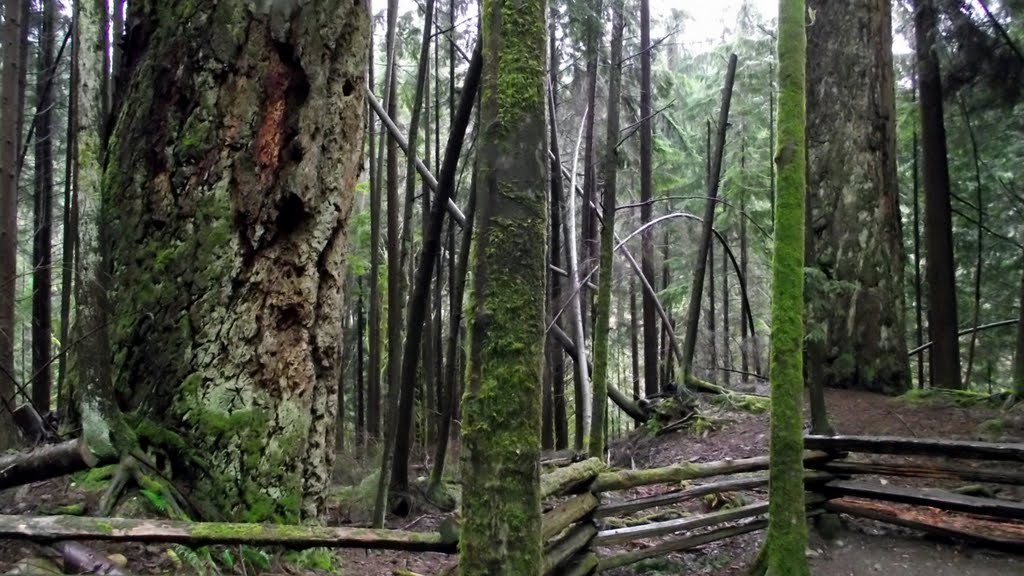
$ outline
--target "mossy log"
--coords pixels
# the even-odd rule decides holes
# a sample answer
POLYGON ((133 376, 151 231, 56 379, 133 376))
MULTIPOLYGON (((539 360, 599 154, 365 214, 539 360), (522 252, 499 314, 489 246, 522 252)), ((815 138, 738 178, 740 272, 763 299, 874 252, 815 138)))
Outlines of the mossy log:
POLYGON ((963 512, 1024 521, 1024 503, 1014 501, 965 495, 945 490, 925 488, 909 488, 894 486, 887 486, 851 481, 833 481, 824 485, 822 489, 824 494, 833 497, 849 496, 883 501, 926 506, 943 510, 963 512))
MULTIPOLYGON (((766 501, 730 509, 726 509, 706 514, 626 528, 600 531, 595 538, 595 544, 602 545, 620 544, 640 539, 661 536, 712 526, 746 518, 754 517, 768 512, 769 505, 766 501)), ((813 494, 807 494, 806 501, 808 505, 814 505, 822 503, 825 499, 819 495, 813 494)))
POLYGON ((563 576, 586 576, 595 572, 599 564, 599 559, 597 555, 591 552, 580 556, 560 573, 563 576))
POLYGON ((541 497, 545 498, 569 492, 595 479, 606 468, 599 458, 591 458, 565 467, 554 470, 541 476, 541 497))
POLYGON ((862 462, 838 460, 824 463, 820 469, 838 476, 851 476, 860 474, 955 480, 1004 484, 1024 486, 1024 473, 1010 470, 978 469, 963 465, 945 465, 933 463, 910 464, 879 462, 862 462))
POLYGON ((14 453, 0 457, 0 489, 31 483, 85 470, 100 463, 87 448, 84 441, 76 438, 56 444, 41 446, 29 451, 14 453))
POLYGON ((1000 443, 878 436, 823 436, 809 435, 804 438, 805 448, 830 452, 863 452, 877 454, 889 454, 951 457, 968 459, 1024 462, 1024 443, 1000 443))
POLYGON ((599 530, 590 522, 579 524, 562 539, 546 548, 544 556, 543 571, 544 575, 556 573, 556 570, 568 562, 580 551, 587 547, 592 542, 599 530))
MULTIPOLYGON (((599 474, 590 486, 590 490, 595 493, 619 490, 654 484, 669 483, 721 475, 768 470, 769 459, 766 455, 747 459, 727 460, 705 463, 684 463, 660 468, 645 470, 622 470, 599 474)), ((804 457, 805 464, 826 461, 830 456, 822 452, 807 451, 804 457)))
POLYGON ((109 541, 174 543, 196 546, 216 544, 244 544, 258 546, 274 545, 294 549, 318 547, 380 549, 426 552, 455 553, 456 545, 442 541, 440 534, 391 530, 293 525, 230 523, 214 523, 116 518, 93 518, 70 516, 38 516, 0 515, 0 539, 27 540, 42 542, 65 540, 100 540, 109 541))
MULTIPOLYGON (((710 494, 747 490, 768 485, 768 477, 763 473, 755 476, 724 480, 662 494, 619 502, 608 503, 600 505, 595 512, 595 517, 600 518, 630 514, 655 507, 668 505, 710 494)), ((805 474, 805 485, 823 482, 833 477, 829 474, 813 471, 805 474)))
POLYGON ((750 532, 760 530, 767 526, 767 520, 762 519, 735 526, 731 526, 718 529, 698 535, 686 535, 668 540, 651 547, 614 555, 600 559, 597 569, 598 573, 636 563, 651 558, 665 555, 669 553, 687 550, 706 544, 722 540, 750 532))
POLYGON ((583 494, 572 497, 550 511, 544 514, 542 518, 542 541, 546 542, 560 533, 573 524, 585 518, 593 512, 600 502, 594 494, 588 492, 583 494))

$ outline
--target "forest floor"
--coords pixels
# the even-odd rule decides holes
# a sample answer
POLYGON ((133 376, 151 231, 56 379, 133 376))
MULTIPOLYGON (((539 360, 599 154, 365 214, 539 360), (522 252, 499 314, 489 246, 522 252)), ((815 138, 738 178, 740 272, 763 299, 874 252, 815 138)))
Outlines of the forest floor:
MULTIPOLYGON (((918 533, 874 522, 844 518, 838 538, 825 543, 813 531, 808 555, 814 576, 876 576, 889 573, 911 576, 976 576, 1024 574, 1024 555, 1016 556, 971 547, 961 543, 926 538, 918 533)), ((425 575, 445 573, 454 563, 454 558, 445 555, 356 550, 340 550, 325 562, 323 554, 300 555, 272 554, 237 547, 205 549, 196 557, 183 548, 157 545, 88 543, 105 554, 119 554, 128 560, 127 574, 338 574, 368 576, 398 575, 403 570, 425 575), (245 567, 227 565, 225 552, 232 557, 248 556, 245 567)), ((838 433, 944 438, 1024 441, 1024 406, 1007 413, 994 406, 962 406, 945 398, 921 400, 895 399, 863 392, 828 390, 827 401, 832 423, 838 433)), ((768 453, 768 415, 731 410, 717 405, 706 405, 701 412, 708 418, 700 434, 684 431, 654 437, 641 431, 612 442, 610 458, 615 466, 651 468, 686 461, 702 462, 758 456, 768 453)), ((684 573, 705 576, 738 576, 745 573, 764 537, 759 531, 609 573, 619 575, 663 575, 684 573)), ((0 492, 0 514, 51 514, 70 504, 84 504, 87 510, 95 506, 101 491, 79 478, 61 478, 0 492)), ((25 558, 46 557, 46 549, 28 542, 0 541, 0 574, 41 573, 18 571, 25 558)), ((334 508, 330 525, 359 523, 368 497, 366 482, 345 490, 347 506, 334 508)), ((412 530, 434 530, 444 517, 439 513, 426 512, 393 521, 388 527, 412 530)), ((767 499, 766 490, 756 490, 732 496, 743 504, 767 499)), ((706 512, 710 502, 698 500, 687 505, 686 512, 706 512)), ((345 464, 348 479, 358 482, 361 466, 345 464)), ((619 497, 634 497, 653 494, 658 488, 646 488, 619 497)), ((1024 493, 999 494, 1024 501, 1024 493)), ((938 481, 927 481, 929 486, 951 487, 938 481)), ((909 480, 906 485, 923 485, 921 480, 909 480)), ((638 543, 631 546, 643 547, 651 543, 638 543)))

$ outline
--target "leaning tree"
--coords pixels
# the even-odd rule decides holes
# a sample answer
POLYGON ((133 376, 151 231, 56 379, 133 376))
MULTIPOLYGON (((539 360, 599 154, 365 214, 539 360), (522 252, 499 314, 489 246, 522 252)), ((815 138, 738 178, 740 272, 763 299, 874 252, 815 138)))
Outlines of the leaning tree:
POLYGON ((226 0, 215 2, 130 2, 117 116, 110 139, 102 189, 111 268, 110 329, 116 402, 142 444, 163 452, 177 480, 191 489, 192 499, 226 516, 249 520, 292 520, 317 514, 321 507, 334 453, 346 231, 355 182, 360 169, 369 25, 367 3, 323 0, 259 2, 226 0))

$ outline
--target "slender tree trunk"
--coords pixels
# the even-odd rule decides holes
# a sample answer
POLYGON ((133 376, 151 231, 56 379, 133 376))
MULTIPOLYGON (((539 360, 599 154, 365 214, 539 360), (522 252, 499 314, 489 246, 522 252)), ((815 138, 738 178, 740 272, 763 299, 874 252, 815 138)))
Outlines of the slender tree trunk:
POLYGON ((702 295, 708 261, 715 212, 717 205, 716 199, 718 194, 731 101, 737 58, 731 54, 723 92, 714 152, 707 182, 707 197, 700 239, 694 267, 690 297, 688 301, 686 333, 684 343, 682 366, 682 388, 692 376, 692 368, 698 330, 702 295))
MULTIPOLYGON (((748 326, 745 320, 750 313, 747 298, 741 298, 740 325, 741 331, 740 335, 741 375, 741 380, 745 383, 749 382, 750 365, 749 361, 750 349, 748 326)), ((746 218, 740 218, 740 255, 742 279, 748 279, 749 262, 748 247, 747 222, 746 218)), ((740 214, 746 214, 746 202, 747 194, 745 186, 741 191, 740 200, 740 214)), ((741 158, 741 173, 746 175, 746 147, 744 142, 743 151, 741 158)))
POLYGON ((23 23, 21 11, 20 0, 6 0, 4 4, 3 47, 3 67, 0 82, 0 118, 3 128, 3 134, 0 138, 0 402, 0 451, 18 446, 19 438, 12 416, 15 405, 14 337, 17 270, 17 194, 18 178, 17 174, 18 144, 20 137, 20 124, 18 120, 18 86, 21 45, 19 39, 23 23))
MULTIPOLYGON (((74 88, 77 84, 77 66, 71 65, 70 84, 72 88, 68 92, 68 105, 66 135, 66 148, 64 178, 64 211, 62 221, 63 236, 62 243, 60 329, 60 350, 58 358, 58 377, 57 384, 58 408, 62 416, 61 422, 72 427, 77 424, 77 409, 72 399, 73 395, 69 386, 66 386, 68 357, 67 351, 70 344, 71 322, 71 308, 78 230, 78 200, 75 164, 77 156, 77 92, 74 88)), ((75 42, 71 44, 71 59, 73 63, 77 61, 79 48, 75 42)), ((73 14, 71 27, 77 26, 73 14)))
MULTIPOLYGON (((584 117, 583 196, 581 211, 582 254, 577 269, 580 279, 588 277, 597 265, 599 248, 597 206, 597 143, 595 133, 595 126, 597 118, 597 103, 596 96, 599 79, 598 67, 603 33, 603 0, 595 0, 582 6, 587 12, 584 20, 585 50, 587 82, 587 109, 589 113, 584 117)), ((590 335, 592 331, 594 296, 585 283, 579 287, 581 319, 584 335, 590 335)), ((586 400, 587 406, 582 411, 584 415, 584 436, 589 435, 590 424, 590 395, 586 400)), ((575 190, 570 190, 571 194, 575 195, 575 190)))
MULTIPOLYGON (((394 424, 405 423, 414 427, 415 417, 416 368, 419 364, 419 345, 422 338, 426 313, 429 308, 429 289, 435 257, 432 253, 428 259, 425 252, 421 268, 426 274, 420 298, 410 298, 407 316, 410 322, 405 331, 407 337, 403 344, 401 327, 402 317, 400 309, 389 306, 389 325, 392 318, 399 322, 399 329, 389 328, 389 363, 398 362, 396 371, 391 374, 388 386, 399 386, 399 406, 394 424)), ((427 0, 416 80, 414 99, 409 129, 406 175, 406 189, 400 251, 399 270, 403 269, 408 260, 412 238, 411 216, 415 197, 416 172, 415 161, 423 103, 427 86, 431 26, 433 15, 434 0, 427 0)), ((399 430, 394 447, 390 488, 398 492, 405 492, 408 488, 408 462, 411 446, 411 435, 399 430)), ((401 306, 406 291, 403 280, 399 278, 397 299, 395 303, 401 306)), ((382 469, 382 476, 386 475, 386 465, 382 469)), ((446 205, 447 198, 440 208, 446 205)))
POLYGON ((615 218, 618 162, 617 139, 620 129, 621 68, 624 21, 623 0, 612 0, 612 27, 607 114, 606 149, 603 161, 604 179, 604 189, 597 301, 594 334, 594 359, 593 420, 591 428, 590 453, 593 457, 603 458, 607 438, 607 419, 609 364, 609 334, 611 314, 612 283, 614 272, 612 265, 615 239, 615 218))
POLYGON ((536 57, 546 51, 546 3, 538 0, 486 2, 482 16, 483 72, 478 160, 480 212, 473 240, 473 281, 467 308, 469 344, 464 422, 463 493, 459 572, 464 576, 539 575, 542 567, 541 508, 539 473, 541 367, 544 353, 545 307, 547 181, 545 151, 545 59, 536 57))
MULTIPOLYGON (((640 128, 641 148, 641 184, 640 188, 641 212, 641 226, 651 223, 653 212, 652 160, 651 91, 651 66, 650 15, 649 0, 641 0, 640 7, 641 49, 640 110, 641 124, 640 128)), ((649 396, 658 393, 659 356, 658 327, 656 305, 652 297, 645 292, 642 297, 644 357, 644 382, 645 394, 649 396)), ((651 286, 655 285, 653 230, 649 228, 641 234, 641 267, 643 276, 651 286)))
POLYGON ((730 385, 732 362, 730 340, 730 298, 728 272, 729 266, 729 261, 727 253, 723 250, 722 255, 721 284, 722 282, 722 364, 721 377, 722 385, 728 388, 730 385))
POLYGON ((779 187, 774 233, 775 247, 773 255, 771 363, 772 401, 770 432, 771 457, 768 531, 762 554, 768 576, 806 576, 810 574, 806 558, 807 534, 803 483, 802 410, 803 375, 802 370, 804 287, 803 259, 804 253, 804 206, 806 182, 805 115, 805 6, 803 0, 781 0, 779 10, 778 49, 779 75, 779 101, 778 140, 775 146, 775 161, 779 170, 779 187))
MULTIPOLYGON (((584 450, 591 419, 590 376, 586 359, 586 341, 584 323, 584 299, 582 291, 585 277, 580 269, 576 229, 577 197, 575 190, 575 176, 578 163, 579 147, 580 143, 577 141, 573 158, 572 167, 573 180, 570 184, 568 196, 568 213, 565 219, 565 242, 568 254, 568 276, 571 280, 571 311, 574 341, 581 358, 575 365, 574 375, 575 391, 575 447, 577 451, 584 450)), ((589 108, 584 114, 591 116, 589 108)), ((584 117, 584 126, 588 120, 584 117)))
MULTIPOLYGON (((673 360, 671 341, 669 333, 671 329, 670 324, 663 321, 659 323, 660 329, 660 336, 659 340, 660 348, 658 356, 661 360, 660 371, 660 390, 667 390, 672 383, 671 378, 673 360)), ((670 246, 670 230, 666 228, 663 234, 661 261, 662 265, 661 289, 664 293, 670 287, 671 279, 669 262, 670 246)), ((672 314, 669 310, 669 318, 672 319, 672 314)))
POLYGON ((1024 253, 1022 253, 1021 264, 1021 284, 1018 305, 1018 318, 1015 353, 1013 367, 1014 381, 1014 387, 1015 395, 1019 400, 1024 398, 1024 253))
POLYGON ((450 275, 452 301, 454 305, 450 307, 449 332, 447 340, 444 382, 446 398, 442 406, 442 416, 440 423, 438 441, 436 448, 433 467, 430 475, 428 492, 435 495, 442 486, 448 448, 451 434, 451 426, 456 414, 460 389, 456 371, 461 367, 458 352, 463 314, 463 300, 469 263, 472 236, 477 200, 475 174, 470 189, 465 213, 466 225, 462 230, 459 249, 458 263, 454 266, 450 275))
POLYGON ((932 385, 940 388, 959 389, 964 385, 961 381, 955 272, 953 253, 949 174, 938 54, 935 48, 938 31, 937 17, 933 0, 915 0, 915 35, 919 84, 924 184, 926 199, 925 231, 927 246, 927 282, 929 289, 929 331, 933 346, 930 355, 932 385))
MULTIPOLYGON (((110 163, 104 179, 104 196, 116 210, 107 211, 114 278, 111 286, 113 355, 91 355, 86 358, 113 359, 119 403, 181 439, 163 447, 173 453, 175 478, 206 504, 226 515, 253 521, 314 519, 322 509, 335 453, 338 402, 337 383, 348 219, 361 162, 370 17, 365 4, 310 0, 299 5, 272 3, 262 12, 246 0, 197 3, 184 13, 158 3, 133 5, 128 81, 109 153, 110 163)), ((80 177, 83 202, 82 263, 90 265, 86 228, 86 181, 80 177)), ((82 71, 83 85, 100 76, 94 68, 82 71)), ((100 147, 80 139, 80 154, 100 147)), ((82 94, 83 118, 91 117, 82 94)), ((83 406, 83 423, 92 421, 83 406)))
POLYGON ((709 259, 707 285, 706 290, 708 294, 709 306, 707 321, 709 335, 710 353, 710 364, 707 378, 714 379, 720 368, 719 361, 718 338, 716 317, 717 311, 716 307, 715 256, 713 245, 709 246, 708 259, 709 259))
MULTIPOLYGON (((369 135, 370 251, 368 332, 368 377, 366 419, 367 423, 366 430, 369 439, 376 440, 380 438, 381 408, 381 297, 380 293, 381 239, 381 160, 384 146, 383 137, 379 151, 376 145, 375 115, 368 111, 366 115, 369 135)), ((374 87, 373 40, 369 47, 368 81, 370 88, 374 87)), ((384 100, 390 99, 390 93, 385 89, 384 100)), ((373 19, 371 19, 371 40, 373 37, 373 19)))
MULTIPOLYGON (((549 36, 549 53, 552 59, 549 71, 549 143, 552 160, 550 169, 551 191, 549 215, 550 255, 551 264, 556 267, 561 267, 563 248, 563 230, 562 213, 564 202, 564 184, 561 167, 561 154, 557 129, 559 53, 556 40, 557 24, 557 6, 552 5, 550 9, 549 36)), ((548 332, 547 363, 549 367, 552 388, 551 395, 551 413, 555 449, 564 449, 568 447, 568 428, 565 391, 565 355, 561 346, 548 332)), ((562 308, 563 281, 560 276, 549 270, 550 309, 554 312, 562 308)), ((562 325, 560 317, 557 325, 562 325)))
MULTIPOLYGON (((921 262, 922 258, 920 248, 921 242, 920 219, 919 147, 918 132, 918 124, 915 121, 912 136, 912 152, 913 156, 912 167, 913 209, 914 290, 915 294, 915 323, 916 347, 920 348, 924 343, 924 335, 921 262)), ((925 376, 925 351, 917 355, 917 387, 923 389, 926 383, 925 376)), ((914 86, 914 100, 916 103, 917 86, 914 86)))
MULTIPOLYGON (((391 457, 398 436, 407 434, 412 422, 399 420, 401 385, 400 379, 401 353, 402 275, 399 218, 401 208, 398 192, 398 146, 395 137, 385 137, 387 151, 386 164, 387 178, 386 198, 387 256, 387 327, 388 359, 386 368, 387 396, 384 438, 381 448, 381 464, 372 522, 374 528, 383 528, 387 506, 387 494, 390 478, 391 457)), ((397 42, 396 38, 398 5, 397 0, 388 0, 388 23, 386 47, 388 54, 386 77, 388 98, 385 105, 388 117, 397 123, 397 42)), ((415 155, 415 148, 410 148, 409 155, 415 155)))
POLYGON ((56 11, 55 0, 43 0, 43 12, 41 20, 36 85, 37 100, 37 127, 35 141, 35 177, 36 185, 34 201, 32 345, 32 397, 34 406, 41 414, 49 412, 52 388, 51 351, 52 299, 52 235, 53 213, 52 198, 54 185, 53 178, 52 109, 55 101, 49 88, 54 76, 54 52, 56 11))
POLYGON ((356 376, 355 380, 356 390, 355 437, 356 448, 358 453, 365 445, 366 439, 366 420, 365 365, 365 349, 364 345, 365 337, 364 294, 364 276, 359 276, 357 288, 358 295, 356 316, 356 376))
MULTIPOLYGON (((639 340, 640 336, 638 324, 637 311, 636 281, 631 279, 629 287, 630 307, 630 335, 632 390, 633 395, 632 398, 635 402, 641 398, 641 382, 642 378, 640 370, 639 355, 639 340)), ((634 420, 634 427, 638 428, 644 423, 639 420, 634 420)))
MULTIPOLYGON (((977 143, 969 115, 966 107, 961 99, 960 104, 961 110, 968 132, 972 150, 972 155, 975 171, 975 200, 977 213, 976 234, 977 255, 975 265, 974 288, 973 317, 972 326, 981 326, 981 300, 984 251, 984 230, 985 214, 983 196, 980 159, 977 143)), ((968 352, 966 373, 963 382, 966 387, 971 387, 978 331, 972 331, 968 352)))

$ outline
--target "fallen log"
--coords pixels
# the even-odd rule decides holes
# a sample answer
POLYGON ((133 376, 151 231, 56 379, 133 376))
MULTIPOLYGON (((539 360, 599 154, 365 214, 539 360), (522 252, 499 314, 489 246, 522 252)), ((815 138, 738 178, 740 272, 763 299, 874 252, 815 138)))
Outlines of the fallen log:
POLYGON ((985 546, 994 549, 1017 553, 1024 549, 1024 537, 1009 533, 999 535, 968 531, 962 528, 953 526, 936 521, 926 521, 919 516, 915 516, 892 509, 885 509, 873 502, 861 502, 845 499, 828 501, 822 506, 828 511, 846 514, 913 529, 946 538, 951 538, 985 546))
POLYGON ((586 576, 595 572, 599 564, 599 558, 595 553, 591 552, 580 557, 569 565, 565 570, 561 572, 561 576, 586 576))
POLYGON ((545 551, 543 562, 543 571, 544 575, 556 573, 555 571, 570 560, 578 552, 589 546, 597 532, 597 528, 592 523, 586 522, 578 525, 565 537, 552 545, 545 551))
POLYGON ((739 525, 721 528, 697 535, 686 535, 660 543, 651 547, 614 555, 600 559, 597 568, 598 573, 636 563, 651 558, 664 555, 673 552, 688 550, 702 545, 762 529, 767 526, 767 520, 759 519, 739 525))
MULTIPOLYGON (((733 460, 727 460, 705 463, 683 463, 661 468, 645 470, 625 470, 600 473, 591 485, 590 490, 595 493, 619 490, 654 484, 669 483, 721 475, 768 470, 769 459, 766 455, 752 458, 733 460)), ((806 465, 831 459, 831 456, 822 452, 805 452, 804 460, 806 465)))
POLYGON ((1007 470, 998 470, 978 469, 962 465, 954 466, 939 464, 913 464, 874 462, 860 462, 841 460, 835 460, 814 466, 818 469, 840 476, 867 475, 880 475, 904 477, 924 478, 1005 484, 1024 486, 1024 473, 1007 470))
POLYGON ((735 508, 721 510, 711 513, 630 527, 599 531, 594 540, 595 544, 603 546, 620 544, 641 539, 662 536, 725 523, 761 515, 768 511, 768 502, 763 502, 735 508))
MULTIPOLYGON (((601 505, 597 508, 594 515, 598 518, 631 514, 650 508, 669 505, 704 495, 752 489, 768 485, 768 475, 760 474, 755 476, 725 480, 709 483, 694 487, 657 495, 601 505)), ((811 484, 823 482, 833 478, 832 475, 820 472, 808 472, 805 476, 805 484, 811 484)))
POLYGON ((72 439, 57 444, 45 445, 26 451, 0 456, 0 489, 31 483, 86 470, 101 463, 89 451, 81 439, 72 439))
POLYGON ((456 553, 457 544, 443 542, 440 534, 391 530, 293 525, 198 522, 67 516, 36 516, 0 515, 0 539, 27 540, 42 542, 65 540, 89 540, 172 543, 200 546, 210 544, 245 544, 257 546, 275 545, 293 549, 317 547, 381 549, 426 552, 456 553))
POLYGON ((546 542, 559 534, 571 525, 587 517, 598 505, 598 498, 593 494, 588 492, 583 494, 572 497, 550 511, 544 514, 542 518, 542 541, 546 542))
POLYGON ((64 573, 81 574, 102 574, 106 576, 125 576, 126 572, 105 555, 99 552, 74 541, 62 541, 54 544, 54 549, 62 556, 64 573))
POLYGON ((926 488, 911 488, 879 485, 853 481, 832 481, 821 487, 824 494, 835 497, 843 497, 848 496, 892 502, 927 506, 944 510, 970 513, 1017 520, 1024 519, 1024 503, 1006 500, 965 495, 945 490, 926 488))
POLYGON ((847 436, 829 436, 809 435, 804 438, 804 448, 832 452, 859 452, 910 455, 956 457, 970 459, 1024 462, 1024 443, 998 443, 893 437, 847 436))
POLYGON ((605 467, 599 458, 591 458, 552 471, 541 476, 541 498, 547 498, 552 496, 569 492, 592 481, 605 467))

